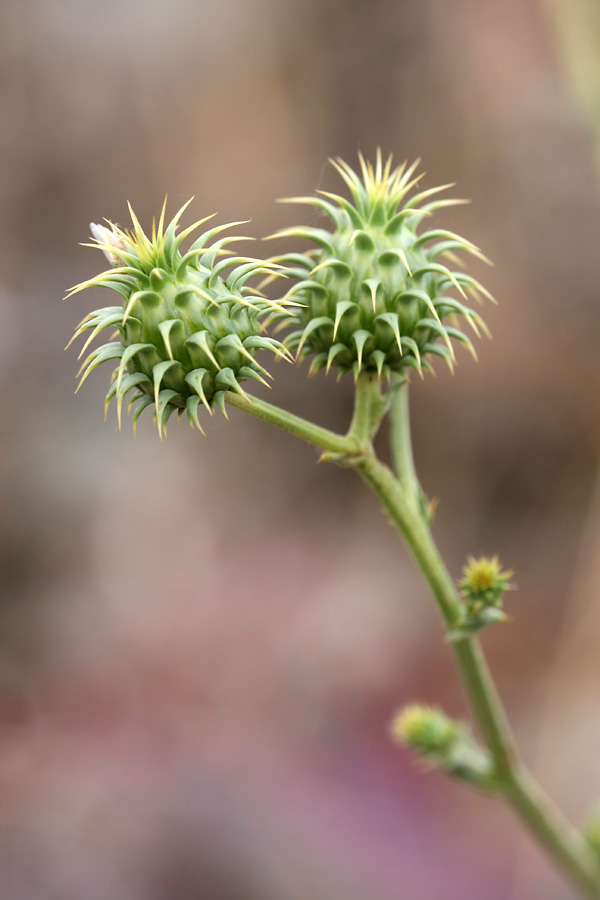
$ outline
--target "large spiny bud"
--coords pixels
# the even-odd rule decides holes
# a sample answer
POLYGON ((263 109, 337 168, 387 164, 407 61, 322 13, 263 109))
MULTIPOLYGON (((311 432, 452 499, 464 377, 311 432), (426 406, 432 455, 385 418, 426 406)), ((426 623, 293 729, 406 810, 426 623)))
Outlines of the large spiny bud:
POLYGON ((454 361, 453 341, 461 342, 476 356, 471 340, 456 326, 462 317, 476 333, 487 330, 479 315, 462 302, 470 295, 476 299, 492 296, 470 275, 450 270, 444 261, 457 262, 456 251, 464 251, 486 260, 475 245, 454 233, 437 228, 418 233, 420 224, 438 208, 466 201, 428 199, 451 184, 408 196, 421 177, 412 177, 418 163, 391 170, 391 155, 384 165, 378 151, 375 167, 360 157, 361 176, 341 160, 331 161, 351 191, 352 200, 322 191, 318 197, 296 197, 283 202, 307 203, 323 211, 333 222, 333 231, 311 226, 287 228, 272 238, 292 236, 312 241, 318 247, 303 253, 288 253, 275 259, 289 267, 286 274, 299 280, 284 298, 301 303, 293 314, 297 327, 283 342, 301 358, 313 355, 310 373, 336 366, 341 374, 351 370, 356 378, 362 369, 377 372, 379 377, 411 367, 420 371, 431 368, 427 356, 440 355, 452 369, 454 361))
POLYGON ((114 290, 123 297, 120 305, 95 310, 82 320, 72 340, 87 331, 91 332, 80 355, 104 328, 117 328, 116 339, 95 348, 83 362, 81 384, 92 370, 109 359, 118 361, 106 399, 106 409, 115 396, 119 423, 125 394, 134 390, 128 408, 135 406, 133 417, 134 430, 141 411, 154 404, 158 430, 161 435, 172 412, 186 410, 189 421, 201 430, 197 411, 201 402, 211 414, 215 405, 225 412, 226 391, 234 391, 246 396, 240 383, 248 378, 266 383, 263 376, 268 374, 255 358, 258 350, 265 349, 283 358, 290 353, 276 340, 262 334, 262 318, 285 312, 286 302, 274 303, 246 284, 256 274, 272 275, 274 270, 262 261, 247 257, 232 256, 224 247, 237 238, 216 236, 232 225, 218 225, 199 236, 182 256, 181 244, 206 218, 177 234, 177 226, 187 202, 165 228, 165 206, 150 239, 144 232, 130 207, 133 229, 130 233, 108 222, 109 227, 92 225, 93 246, 102 249, 113 267, 72 289, 69 296, 88 287, 101 286, 114 290))

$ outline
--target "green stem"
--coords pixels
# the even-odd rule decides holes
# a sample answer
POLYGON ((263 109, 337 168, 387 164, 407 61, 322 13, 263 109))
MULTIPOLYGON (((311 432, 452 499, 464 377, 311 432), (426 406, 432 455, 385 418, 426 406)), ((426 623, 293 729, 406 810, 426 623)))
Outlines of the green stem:
POLYGON ((389 468, 377 460, 374 453, 368 453, 361 458, 357 471, 379 499, 388 513, 392 523, 406 540, 419 566, 429 583, 447 628, 452 629, 459 621, 460 609, 452 580, 445 568, 436 547, 430 541, 427 527, 421 517, 415 491, 406 489, 394 476, 389 468))
MULTIPOLYGON (((518 760, 510 727, 478 641, 474 638, 450 642, 475 717, 494 760, 498 788, 532 833, 555 861, 579 886, 586 897, 600 899, 600 863, 595 852, 554 806, 518 760)), ((443 562, 427 525, 420 514, 414 499, 416 492, 405 489, 389 470, 371 454, 362 456, 355 468, 380 500, 394 525, 404 537, 433 593, 447 629, 451 630, 458 620, 460 601, 454 583, 443 562)))
POLYGON ((367 372, 363 372, 358 375, 356 383, 355 400, 353 416, 347 437, 355 440, 359 447, 369 452, 371 443, 376 433, 382 418, 386 405, 382 396, 381 383, 377 375, 367 372))
MULTIPOLYGON (((404 383, 397 391, 391 407, 391 434, 392 454, 398 477, 396 481, 390 471, 375 460, 368 462, 364 477, 389 510, 390 501, 395 506, 396 514, 393 520, 407 542, 434 595, 448 632, 455 627, 461 617, 461 603, 452 579, 433 540, 430 529, 417 502, 409 503, 408 499, 423 496, 414 465, 410 428, 408 384, 404 383)), ((496 767, 500 775, 511 770, 511 762, 515 755, 514 742, 492 679, 477 641, 462 640, 452 642, 452 648, 478 722, 488 745, 494 756, 496 767)))
MULTIPOLYGON (((493 757, 499 788, 515 811, 554 860, 579 886, 585 895, 596 899, 600 897, 600 862, 591 847, 552 804, 518 759, 514 739, 504 710, 478 640, 473 638, 450 642, 477 723, 493 757)), ((460 599, 453 581, 440 555, 418 502, 421 491, 415 471, 411 444, 407 384, 397 389, 391 405, 391 437, 392 452, 397 478, 372 455, 363 457, 358 470, 382 503, 395 526, 404 537, 431 589, 448 632, 454 627, 461 613, 460 599)))
MULTIPOLYGON (((415 473, 410 440, 407 387, 399 387, 392 401, 392 450, 398 477, 375 457, 372 441, 384 411, 380 387, 372 376, 362 374, 357 381, 354 416, 348 434, 341 436, 256 398, 248 400, 232 392, 227 394, 227 402, 307 441, 326 451, 325 457, 355 468, 383 505, 394 527, 401 533, 431 589, 447 630, 451 631, 460 620, 461 602, 454 583, 435 544, 419 500, 421 492, 415 473)), ((600 900, 600 860, 586 840, 557 810, 518 759, 513 737, 501 702, 478 641, 474 637, 450 642, 474 716, 493 759, 497 789, 556 863, 590 900, 600 900)))
POLYGON ((505 790, 506 799, 560 868, 568 876, 579 886, 584 896, 597 900, 600 896, 600 865, 597 854, 577 830, 570 825, 552 803, 526 769, 521 765, 513 771, 505 790))
POLYGON ((390 411, 390 441, 394 468, 398 479, 403 486, 407 488, 415 483, 416 479, 411 438, 409 412, 409 383, 406 381, 394 388, 390 411))
POLYGON ((339 435, 334 432, 316 425, 311 422, 267 402, 254 397, 247 399, 234 392, 227 392, 226 399, 228 404, 266 421, 332 454, 349 455, 356 452, 357 446, 353 437, 339 435))

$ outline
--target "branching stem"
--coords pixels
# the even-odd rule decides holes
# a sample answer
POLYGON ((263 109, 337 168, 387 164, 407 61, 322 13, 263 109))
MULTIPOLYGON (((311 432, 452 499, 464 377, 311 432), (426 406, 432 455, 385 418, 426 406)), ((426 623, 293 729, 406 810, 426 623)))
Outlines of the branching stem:
MULTIPOLYGON (((451 632, 459 622, 462 600, 434 542, 421 499, 423 495, 415 472, 409 426, 408 390, 407 384, 393 386, 390 407, 392 456, 396 474, 376 457, 372 442, 386 408, 378 379, 363 372, 357 379, 354 415, 347 436, 341 436, 255 398, 250 402, 233 393, 226 394, 228 402, 285 430, 323 449, 326 458, 355 469, 379 500, 396 530, 401 534, 432 591, 447 632, 451 632)), ((519 760, 510 726, 478 640, 471 636, 450 643, 475 720, 494 762, 494 785, 560 869, 577 885, 585 897, 600 900, 600 859, 582 835, 558 811, 519 760)))
POLYGON ((226 399, 228 404, 266 421, 332 454, 347 455, 356 452, 357 446, 353 437, 340 435, 269 403, 254 397, 248 400, 234 392, 227 392, 226 399))

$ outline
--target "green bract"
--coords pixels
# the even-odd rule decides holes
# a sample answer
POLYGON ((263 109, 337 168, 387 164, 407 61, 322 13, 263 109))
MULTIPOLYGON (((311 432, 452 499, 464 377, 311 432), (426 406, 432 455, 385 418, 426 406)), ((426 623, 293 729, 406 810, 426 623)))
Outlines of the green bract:
POLYGON ((476 333, 487 330, 479 315, 448 292, 454 291, 466 300, 468 294, 477 299, 491 296, 474 278, 462 272, 451 271, 442 261, 456 261, 455 251, 463 251, 485 259, 476 246, 452 232, 437 228, 417 233, 420 226, 436 209, 465 201, 428 199, 451 184, 407 196, 421 177, 413 177, 417 163, 391 170, 391 156, 384 165, 379 152, 374 167, 360 156, 362 178, 341 160, 331 161, 350 189, 353 200, 321 191, 321 197, 290 198, 284 202, 307 203, 325 212, 333 222, 333 231, 311 226, 287 228, 272 237, 292 236, 307 239, 317 245, 317 249, 277 256, 277 261, 288 266, 287 274, 299 280, 285 296, 302 304, 294 311, 297 327, 283 342, 301 358, 314 354, 310 373, 334 366, 343 374, 351 370, 356 378, 362 369, 378 372, 379 377, 411 367, 420 371, 431 368, 427 355, 441 356, 452 369, 454 358, 453 340, 462 343, 475 355, 470 339, 455 325, 464 318, 476 333))
POLYGON ((88 245, 101 248, 114 266, 71 290, 69 296, 88 287, 101 286, 114 290, 123 297, 120 305, 101 308, 87 315, 79 325, 73 339, 86 331, 92 331, 80 355, 104 328, 117 328, 116 339, 95 348, 83 362, 81 384, 92 370, 107 360, 118 360, 105 406, 116 396, 119 425, 124 396, 133 389, 129 407, 135 406, 133 417, 134 430, 141 411, 153 404, 160 435, 173 411, 186 410, 189 421, 202 430, 197 417, 200 402, 211 412, 215 404, 225 413, 225 394, 229 390, 245 395, 239 383, 249 378, 264 382, 265 369, 256 361, 257 350, 266 349, 283 358, 290 353, 275 339, 262 335, 261 319, 276 313, 285 316, 285 302, 276 304, 245 284, 258 273, 272 275, 274 268, 250 257, 231 256, 224 247, 236 238, 215 236, 232 225, 218 225, 199 236, 182 256, 181 244, 206 218, 177 234, 177 225, 187 203, 164 228, 165 206, 157 226, 153 225, 151 240, 144 232, 130 207, 134 230, 130 233, 108 222, 110 227, 91 225, 95 243, 88 245))

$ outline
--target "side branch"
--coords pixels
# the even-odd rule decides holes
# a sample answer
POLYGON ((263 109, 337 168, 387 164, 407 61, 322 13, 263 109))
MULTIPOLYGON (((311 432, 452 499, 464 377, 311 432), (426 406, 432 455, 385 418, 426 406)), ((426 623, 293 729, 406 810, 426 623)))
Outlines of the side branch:
POLYGON ((355 454, 358 448, 353 438, 340 435, 328 429, 318 426, 307 420, 260 399, 253 397, 247 399, 234 392, 227 392, 226 399, 228 404, 253 415, 330 453, 343 456, 355 454))

